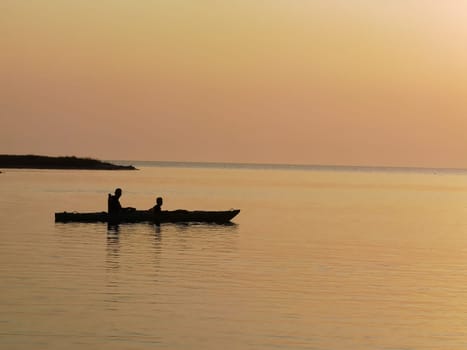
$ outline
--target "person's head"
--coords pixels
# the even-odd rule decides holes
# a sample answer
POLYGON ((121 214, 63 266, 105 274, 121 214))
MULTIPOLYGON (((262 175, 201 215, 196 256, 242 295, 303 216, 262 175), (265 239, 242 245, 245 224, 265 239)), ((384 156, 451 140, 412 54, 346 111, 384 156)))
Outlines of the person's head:
POLYGON ((156 202, 157 205, 162 206, 163 202, 163 201, 162 197, 157 197, 156 202))
POLYGON ((121 196, 122 192, 121 188, 117 188, 115 191, 115 196, 118 198, 121 196))

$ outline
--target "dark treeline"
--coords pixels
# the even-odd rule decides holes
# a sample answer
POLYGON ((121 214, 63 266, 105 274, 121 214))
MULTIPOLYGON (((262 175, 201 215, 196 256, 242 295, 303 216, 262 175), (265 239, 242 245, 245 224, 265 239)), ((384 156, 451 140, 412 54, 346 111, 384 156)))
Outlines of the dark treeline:
POLYGON ((75 169, 98 170, 136 170, 136 168, 132 166, 128 166, 118 165, 90 158, 79 158, 74 156, 54 157, 34 155, 0 155, 0 168, 13 168, 46 169, 75 169))

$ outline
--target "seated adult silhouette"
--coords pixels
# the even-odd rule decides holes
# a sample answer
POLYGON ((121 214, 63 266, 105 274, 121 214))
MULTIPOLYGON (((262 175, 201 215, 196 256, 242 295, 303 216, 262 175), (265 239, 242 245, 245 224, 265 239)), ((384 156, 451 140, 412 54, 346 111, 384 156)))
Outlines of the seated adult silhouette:
POLYGON ((119 200, 122 194, 122 190, 118 187, 115 191, 114 195, 110 194, 108 196, 108 214, 112 216, 117 216, 121 213, 122 209, 122 207, 119 200))
POLYGON ((135 211, 135 208, 129 207, 123 208, 121 205, 119 200, 122 194, 122 192, 121 188, 117 188, 115 191, 114 195, 110 194, 108 196, 108 212, 109 216, 115 218, 119 217, 122 213, 122 212, 126 212, 135 211))

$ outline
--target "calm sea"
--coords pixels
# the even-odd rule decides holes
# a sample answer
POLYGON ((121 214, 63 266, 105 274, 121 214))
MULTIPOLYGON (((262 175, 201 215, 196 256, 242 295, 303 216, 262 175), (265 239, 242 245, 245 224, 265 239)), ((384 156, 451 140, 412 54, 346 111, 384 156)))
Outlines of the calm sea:
POLYGON ((467 173, 427 170, 290 167, 163 163, 140 163, 141 170, 132 172, 33 170, 4 170, 0 177, 0 349, 8 349, 360 349, 467 349, 467 173), (122 204, 142 209, 152 207, 157 196, 164 196, 164 208, 219 210, 238 208, 243 210, 230 226, 195 224, 164 224, 157 228, 150 224, 128 224, 109 231, 105 224, 55 224, 55 211, 105 211, 107 196, 116 187, 123 187, 122 204))

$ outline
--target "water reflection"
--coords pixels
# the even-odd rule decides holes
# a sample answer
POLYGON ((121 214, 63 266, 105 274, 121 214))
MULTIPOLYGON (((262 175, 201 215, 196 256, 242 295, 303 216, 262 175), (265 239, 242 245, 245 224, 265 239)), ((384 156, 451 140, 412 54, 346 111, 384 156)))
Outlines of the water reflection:
POLYGON ((105 298, 104 300, 106 309, 110 311, 115 311, 119 310, 119 305, 121 301, 120 296, 121 295, 119 277, 120 271, 120 229, 119 225, 109 224, 107 225, 106 248, 106 259, 105 264, 106 272, 106 281, 105 298))
POLYGON ((108 230, 107 237, 107 250, 106 248, 107 254, 106 265, 107 269, 113 270, 114 269, 118 269, 120 263, 119 259, 120 255, 120 239, 118 231, 117 232, 109 231, 108 230))
POLYGON ((86 286, 93 305, 100 307, 106 317, 113 318, 123 314, 150 318, 161 313, 170 318, 173 304, 200 305, 199 297, 212 294, 214 299, 231 288, 235 279, 235 273, 232 269, 239 265, 239 225, 184 224, 186 225, 165 224, 158 226, 151 224, 129 224, 111 225, 101 224, 56 224, 55 242, 59 244, 56 255, 66 260, 67 269, 62 269, 62 265, 56 265, 60 275, 67 279, 69 285, 86 286))
POLYGON ((127 288, 129 284, 126 280, 136 278, 142 274, 150 275, 153 283, 159 283, 161 274, 172 273, 174 268, 182 261, 195 268, 197 264, 204 263, 210 257, 217 253, 225 254, 236 250, 236 243, 237 235, 233 235, 237 230, 237 225, 191 224, 170 224, 158 226, 153 224, 122 224, 118 226, 113 225, 107 227, 106 240, 106 253, 105 266, 108 291, 112 296, 112 302, 115 301, 118 287, 127 288))
POLYGON ((107 229, 108 233, 116 233, 118 234, 120 227, 120 225, 118 224, 111 223, 107 223, 107 229))
POLYGON ((160 236, 161 232, 161 228, 160 225, 154 225, 155 231, 156 236, 160 236))

